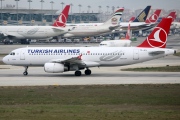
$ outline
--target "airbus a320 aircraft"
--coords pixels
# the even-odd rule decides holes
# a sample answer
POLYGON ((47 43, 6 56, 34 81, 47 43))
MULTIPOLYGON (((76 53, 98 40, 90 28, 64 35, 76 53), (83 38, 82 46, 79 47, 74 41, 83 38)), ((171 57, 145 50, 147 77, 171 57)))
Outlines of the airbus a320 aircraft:
POLYGON ((86 68, 85 73, 86 75, 90 75, 91 73, 90 67, 107 66, 121 66, 133 64, 151 60, 166 56, 172 54, 174 54, 176 51, 172 49, 165 49, 167 40, 167 38, 172 20, 171 18, 164 18, 159 24, 152 32, 143 43, 136 47, 106 47, 105 49, 101 47, 31 47, 21 48, 14 50, 8 55, 3 58, 3 62, 10 65, 23 66, 25 67, 24 75, 28 74, 27 70, 29 65, 30 66, 40 66, 44 67, 45 72, 52 73, 60 73, 68 71, 75 71, 75 76, 79 76, 81 75, 81 71, 79 70, 82 70, 86 68))
POLYGON ((70 32, 70 28, 64 27, 67 25, 65 24, 67 19, 70 7, 70 5, 67 5, 62 12, 58 18, 55 22, 53 26, 0 26, 0 35, 7 38, 8 39, 37 39, 48 38, 56 36, 67 33, 69 30, 70 32), (58 24, 58 28, 57 26, 58 24))

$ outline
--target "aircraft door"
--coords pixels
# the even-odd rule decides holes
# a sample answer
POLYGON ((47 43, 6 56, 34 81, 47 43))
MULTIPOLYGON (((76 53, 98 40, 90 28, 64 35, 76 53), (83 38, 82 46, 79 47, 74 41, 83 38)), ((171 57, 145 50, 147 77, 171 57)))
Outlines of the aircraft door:
POLYGON ((133 58, 134 60, 138 60, 139 58, 139 50, 137 50, 135 49, 133 53, 133 58))
POLYGON ((25 60, 25 50, 21 50, 20 56, 20 60, 25 60))

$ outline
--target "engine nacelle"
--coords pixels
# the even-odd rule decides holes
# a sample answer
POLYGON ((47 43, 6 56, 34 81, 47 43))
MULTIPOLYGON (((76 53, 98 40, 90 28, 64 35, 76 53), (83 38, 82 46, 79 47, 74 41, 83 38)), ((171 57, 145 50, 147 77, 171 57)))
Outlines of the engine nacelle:
POLYGON ((45 72, 54 73, 61 73, 67 71, 68 71, 68 67, 64 66, 63 64, 57 63, 45 63, 44 66, 44 70, 45 72))

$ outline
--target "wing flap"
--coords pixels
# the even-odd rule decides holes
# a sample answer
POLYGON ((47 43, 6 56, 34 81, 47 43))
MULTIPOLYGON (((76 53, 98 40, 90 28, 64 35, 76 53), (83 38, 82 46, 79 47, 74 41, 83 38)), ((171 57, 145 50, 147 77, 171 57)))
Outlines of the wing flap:
POLYGON ((60 63, 64 63, 77 64, 84 64, 81 58, 82 55, 78 55, 80 56, 65 58, 67 59, 54 59, 49 62, 60 63))

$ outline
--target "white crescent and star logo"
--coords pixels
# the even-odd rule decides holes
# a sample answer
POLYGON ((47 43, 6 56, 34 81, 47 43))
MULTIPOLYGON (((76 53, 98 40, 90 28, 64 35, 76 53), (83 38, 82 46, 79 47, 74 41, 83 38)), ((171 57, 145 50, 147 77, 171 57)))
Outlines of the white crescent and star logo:
POLYGON ((157 22, 156 21, 158 18, 159 17, 155 14, 153 14, 149 20, 149 21, 153 23, 153 22, 157 22))
POLYGON ((56 21, 56 25, 59 27, 65 27, 66 25, 67 18, 66 17, 62 12, 58 19, 58 21, 56 21))
POLYGON ((167 34, 165 30, 159 27, 155 27, 154 31, 154 35, 152 36, 155 38, 149 38, 148 36, 147 40, 150 46, 153 47, 159 47, 159 48, 165 45, 167 41, 167 34))
POLYGON ((173 22, 174 20, 175 19, 171 16, 166 17, 168 18, 172 18, 173 22))

